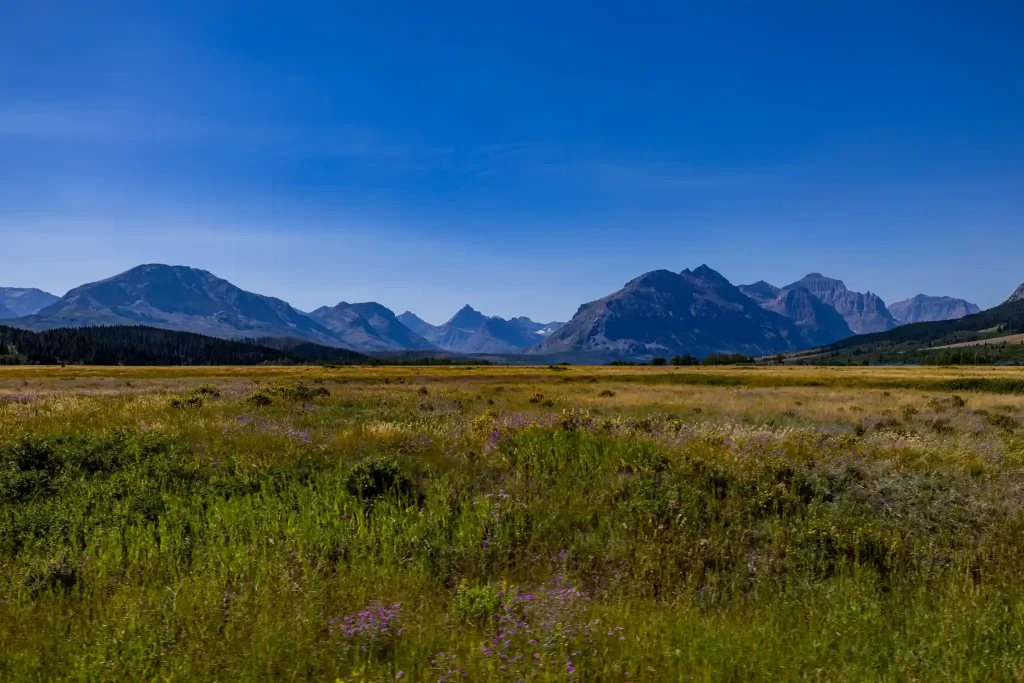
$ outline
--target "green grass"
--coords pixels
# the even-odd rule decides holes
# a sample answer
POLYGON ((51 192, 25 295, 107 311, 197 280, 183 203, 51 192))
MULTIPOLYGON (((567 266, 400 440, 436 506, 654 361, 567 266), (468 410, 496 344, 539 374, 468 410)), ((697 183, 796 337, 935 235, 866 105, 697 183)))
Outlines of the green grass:
POLYGON ((998 388, 1020 381, 1018 374, 847 374, 839 384, 828 371, 657 373, 592 369, 551 372, 497 368, 468 371, 414 369, 161 375, 115 369, 69 381, 22 373, 0 376, 0 679, 14 681, 220 681, 813 680, 1018 680, 1024 670, 1024 526, 1019 489, 1024 461, 1023 400, 998 388), (947 394, 950 381, 968 382, 961 397, 947 394))

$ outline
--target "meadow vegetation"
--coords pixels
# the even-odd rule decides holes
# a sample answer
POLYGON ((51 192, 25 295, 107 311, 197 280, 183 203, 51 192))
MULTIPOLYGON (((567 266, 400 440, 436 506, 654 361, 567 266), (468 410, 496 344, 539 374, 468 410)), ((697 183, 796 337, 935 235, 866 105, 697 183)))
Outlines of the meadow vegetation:
POLYGON ((0 679, 15 681, 339 681, 1018 680, 1024 673, 1024 372, 1013 368, 471 367, 226 368, 0 368, 0 679))

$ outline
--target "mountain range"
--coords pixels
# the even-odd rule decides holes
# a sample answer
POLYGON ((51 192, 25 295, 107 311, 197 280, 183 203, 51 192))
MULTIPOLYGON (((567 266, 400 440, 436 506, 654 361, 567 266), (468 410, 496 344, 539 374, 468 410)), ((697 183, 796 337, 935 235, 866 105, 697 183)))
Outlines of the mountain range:
MULTIPOLYGON (((978 307, 961 299, 920 295, 889 307, 876 294, 850 291, 842 281, 814 273, 782 288, 763 281, 737 286, 706 265, 677 272, 662 270, 642 274, 616 292, 580 307, 570 322, 539 323, 522 316, 510 319, 484 315, 467 304, 446 322, 435 327, 408 310, 398 316, 380 303, 340 303, 305 313, 278 299, 248 292, 208 272, 188 267, 152 264, 135 267, 111 278, 77 287, 59 298, 39 290, 0 288, 0 316, 7 324, 35 331, 67 327, 142 325, 230 339, 291 339, 375 354, 416 352, 482 355, 548 355, 585 360, 595 357, 641 359, 659 355, 729 353, 752 355, 774 354, 824 346, 855 335, 882 332, 910 323, 956 318, 977 312, 978 307)), ((1024 297, 1024 284, 1015 296, 1024 297)))
MULTIPOLYGON (((853 336, 892 330, 900 325, 878 295, 851 291, 842 282, 814 272, 782 289, 764 281, 737 287, 706 265, 679 273, 664 270, 648 273, 627 283, 620 291, 581 307, 571 321, 526 353, 563 355, 601 353, 639 359, 680 354, 706 355, 714 353, 765 355, 828 345, 853 336)), ((922 296, 911 314, 923 319, 944 320, 965 315, 978 307, 962 300, 922 296)))
POLYGON ((515 354, 535 345, 546 336, 565 324, 560 322, 538 323, 526 317, 519 317, 508 320, 497 317, 484 315, 467 304, 444 324, 435 327, 410 312, 406 312, 397 318, 408 327, 424 337, 437 348, 452 352, 470 354, 515 354))
MULTIPOLYGON (((206 271, 187 267, 150 264, 139 266, 111 278, 75 288, 60 298, 38 292, 50 300, 33 295, 41 308, 13 310, 6 303, 0 314, 17 327, 37 331, 67 327, 142 325, 171 330, 191 332, 227 339, 253 339, 286 338, 373 353, 413 351, 441 351, 483 354, 513 354, 535 344, 543 334, 561 323, 536 323, 525 317, 510 320, 484 316, 467 305, 446 324, 436 328, 420 320, 427 337, 401 322, 392 311, 377 303, 340 303, 332 307, 324 306, 307 315, 279 299, 248 292, 206 271)), ((25 294, 11 299, 25 302, 25 294)))

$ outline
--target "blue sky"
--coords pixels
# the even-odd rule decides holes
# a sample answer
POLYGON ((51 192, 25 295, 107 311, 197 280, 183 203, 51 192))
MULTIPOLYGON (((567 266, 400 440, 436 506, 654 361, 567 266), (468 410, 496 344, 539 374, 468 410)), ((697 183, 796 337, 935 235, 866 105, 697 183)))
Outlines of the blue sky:
POLYGON ((0 8, 0 285, 37 286, 57 293, 149 261, 203 267, 245 288, 286 299, 304 310, 341 301, 374 300, 440 323, 466 302, 490 314, 567 320, 581 303, 606 295, 643 271, 711 265, 737 284, 763 279, 782 285, 817 270, 892 301, 921 292, 962 296, 986 306, 1000 303, 1024 278, 1024 6, 1020 2, 674 3, 289 2, 6 0, 0 8))

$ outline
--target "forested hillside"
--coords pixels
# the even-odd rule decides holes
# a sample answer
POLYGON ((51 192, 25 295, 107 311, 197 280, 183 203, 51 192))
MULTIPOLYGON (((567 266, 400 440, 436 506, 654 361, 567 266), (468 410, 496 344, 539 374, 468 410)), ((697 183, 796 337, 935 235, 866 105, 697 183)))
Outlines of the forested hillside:
POLYGON ((1024 361, 1024 346, 1017 340, 1001 341, 1012 335, 1024 334, 1024 301, 1009 302, 982 312, 957 319, 906 325, 886 332, 851 337, 824 348, 824 353, 813 351, 808 353, 807 359, 812 362, 837 362, 967 364, 1012 363, 1024 361), (992 340, 985 345, 948 348, 954 345, 961 345, 992 340))
POLYGON ((239 365, 305 363, 349 363, 366 361, 365 356, 349 350, 306 344, 287 350, 274 349, 249 341, 231 341, 190 333, 139 326, 124 326, 63 328, 37 333, 14 328, 0 326, 0 365, 27 364, 151 365, 239 365))

